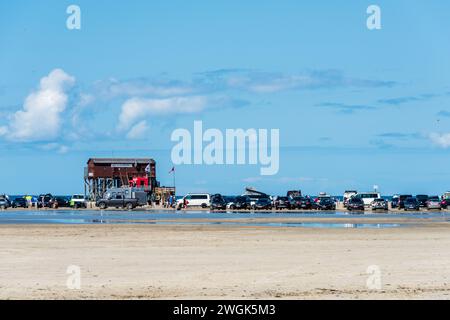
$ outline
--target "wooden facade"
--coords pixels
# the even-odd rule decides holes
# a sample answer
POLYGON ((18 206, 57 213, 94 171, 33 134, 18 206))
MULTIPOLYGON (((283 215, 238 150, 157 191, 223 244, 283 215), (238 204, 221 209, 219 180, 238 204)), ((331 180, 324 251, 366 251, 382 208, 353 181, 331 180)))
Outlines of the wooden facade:
POLYGON ((143 187, 150 194, 157 185, 156 174, 156 163, 153 159, 147 158, 90 158, 87 162, 85 169, 84 179, 85 183, 85 194, 92 200, 102 196, 107 189, 112 188, 119 188, 123 186, 129 186, 130 180, 134 178, 144 178, 148 179, 148 186, 143 187))

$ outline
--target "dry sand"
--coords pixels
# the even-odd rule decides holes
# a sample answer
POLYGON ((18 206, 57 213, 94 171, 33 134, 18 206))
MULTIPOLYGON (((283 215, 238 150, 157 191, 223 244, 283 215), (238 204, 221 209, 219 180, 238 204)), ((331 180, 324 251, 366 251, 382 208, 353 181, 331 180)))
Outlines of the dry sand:
POLYGON ((418 222, 417 226, 409 228, 381 229, 320 229, 230 226, 116 225, 0 225, 0 299, 7 299, 201 299, 260 299, 264 298, 301 299, 369 299, 407 299, 450 298, 450 225, 443 222, 428 224, 418 222), (81 269, 81 290, 71 290, 66 287, 68 265, 78 265, 81 269), (381 272, 381 290, 367 289, 367 267, 377 265, 381 272))

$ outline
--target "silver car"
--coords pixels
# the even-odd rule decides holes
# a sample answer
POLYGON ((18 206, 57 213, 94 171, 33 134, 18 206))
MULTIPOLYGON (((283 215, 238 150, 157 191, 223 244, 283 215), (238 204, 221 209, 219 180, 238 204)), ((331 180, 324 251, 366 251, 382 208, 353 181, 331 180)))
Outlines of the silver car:
POLYGON ((4 195, 0 195, 0 209, 6 209, 11 206, 11 204, 8 197, 4 195))
POLYGON ((438 196, 433 196, 429 197, 426 203, 426 206, 428 210, 431 210, 436 209, 441 210, 441 202, 438 196))
POLYGON ((388 210, 388 203, 385 199, 381 198, 376 198, 378 199, 373 199, 375 200, 371 203, 371 207, 373 211, 378 210, 388 210))

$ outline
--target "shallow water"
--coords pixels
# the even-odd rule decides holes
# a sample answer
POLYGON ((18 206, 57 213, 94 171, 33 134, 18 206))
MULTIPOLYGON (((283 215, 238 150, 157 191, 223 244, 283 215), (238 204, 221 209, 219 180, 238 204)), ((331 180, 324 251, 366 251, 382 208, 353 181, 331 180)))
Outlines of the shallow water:
POLYGON ((175 212, 167 210, 149 211, 85 210, 28 210, 18 211, 6 210, 0 212, 0 224, 146 224, 169 225, 215 225, 248 226, 290 227, 313 228, 386 228, 405 227, 409 224, 387 223, 376 223, 369 220, 381 217, 387 219, 393 218, 412 219, 421 219, 445 221, 450 221, 450 215, 446 213, 413 212, 406 214, 374 214, 370 213, 362 214, 336 211, 326 212, 303 212, 299 213, 261 212, 235 212, 179 211, 175 212), (275 222, 266 221, 260 218, 296 218, 315 218, 317 222, 275 222), (330 217, 341 219, 355 218, 367 220, 363 223, 331 223, 322 220, 330 217), (252 217, 252 221, 247 220, 252 217), (214 221, 218 219, 223 221, 214 221))

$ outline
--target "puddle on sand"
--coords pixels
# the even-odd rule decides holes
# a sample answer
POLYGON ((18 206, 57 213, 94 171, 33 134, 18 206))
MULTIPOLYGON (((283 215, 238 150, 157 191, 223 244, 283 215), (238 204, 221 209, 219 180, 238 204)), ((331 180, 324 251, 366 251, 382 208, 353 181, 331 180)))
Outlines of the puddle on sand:
POLYGON ((18 219, 8 219, 3 221, 4 224, 85 224, 140 224, 163 225, 184 225, 205 226, 212 225, 233 226, 266 227, 277 227, 300 228, 335 228, 354 229, 358 228, 367 229, 397 228, 407 226, 402 224, 376 223, 327 223, 305 222, 281 222, 277 223, 271 222, 232 222, 204 221, 200 222, 190 221, 167 221, 145 220, 129 220, 107 219, 28 219, 24 220, 18 219))
POLYGON ((164 225, 211 225, 234 226, 267 227, 311 228, 374 229, 408 227, 415 226, 410 223, 376 223, 375 217, 383 217, 384 222, 391 218, 414 219, 427 220, 431 222, 436 220, 448 222, 449 218, 448 214, 413 213, 397 215, 359 214, 354 215, 346 212, 312 213, 285 213, 217 212, 198 211, 178 212, 163 210, 146 211, 82 210, 29 210, 17 211, 0 211, 0 224, 141 224, 164 225), (316 220, 306 222, 282 221, 286 218, 305 218, 316 220), (360 223, 346 223, 345 219, 357 217, 360 223), (268 217, 278 219, 277 223, 263 220, 268 217), (336 218, 333 222, 324 221, 324 218, 336 218))

